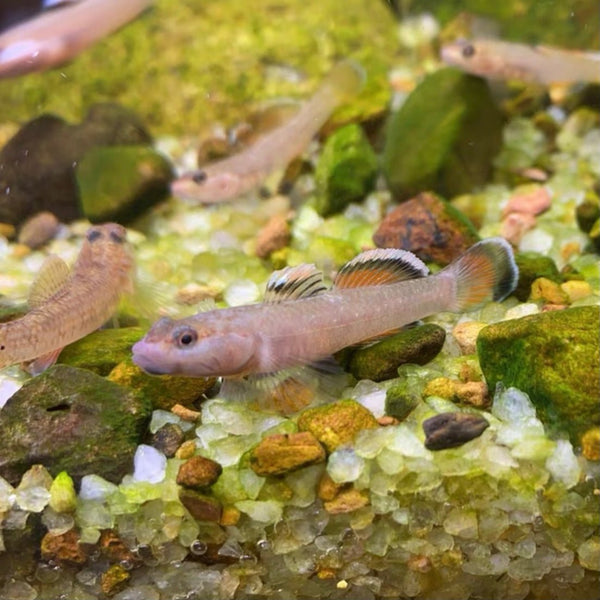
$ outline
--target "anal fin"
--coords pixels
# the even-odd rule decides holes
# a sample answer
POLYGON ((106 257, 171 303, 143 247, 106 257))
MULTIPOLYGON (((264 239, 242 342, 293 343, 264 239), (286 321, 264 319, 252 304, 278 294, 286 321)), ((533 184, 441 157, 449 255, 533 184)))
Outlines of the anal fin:
POLYGON ((37 358, 29 362, 23 364, 23 368, 29 373, 34 376, 38 375, 54 364, 55 364, 63 348, 62 346, 37 358))

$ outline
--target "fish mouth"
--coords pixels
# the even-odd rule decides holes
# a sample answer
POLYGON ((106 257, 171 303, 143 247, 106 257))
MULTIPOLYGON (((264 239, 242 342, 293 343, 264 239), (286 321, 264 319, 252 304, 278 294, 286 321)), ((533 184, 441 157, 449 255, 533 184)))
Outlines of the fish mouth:
POLYGON ((132 362, 142 369, 147 373, 153 375, 158 375, 169 374, 169 371, 166 365, 160 363, 147 354, 147 347, 141 340, 132 346, 132 362))

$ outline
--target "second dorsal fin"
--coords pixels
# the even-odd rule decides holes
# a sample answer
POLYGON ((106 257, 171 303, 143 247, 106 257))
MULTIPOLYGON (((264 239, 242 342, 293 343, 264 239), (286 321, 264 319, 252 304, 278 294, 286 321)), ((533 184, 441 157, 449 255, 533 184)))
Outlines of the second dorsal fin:
POLYGON ((35 308, 44 302, 52 296, 63 286, 69 275, 70 269, 63 260, 56 255, 49 255, 45 260, 31 287, 28 298, 28 304, 30 308, 35 308))
POLYGON ((350 288, 368 286, 385 285, 428 275, 429 271, 426 265, 412 253, 401 249, 389 248, 387 249, 374 249, 363 252, 347 263, 340 269, 334 281, 334 288, 350 288))
POLYGON ((264 298, 264 302, 269 303, 276 303, 285 300, 304 298, 323 292, 327 289, 323 282, 323 274, 312 264, 303 264, 293 267, 287 267, 281 270, 274 272, 268 280, 264 298))

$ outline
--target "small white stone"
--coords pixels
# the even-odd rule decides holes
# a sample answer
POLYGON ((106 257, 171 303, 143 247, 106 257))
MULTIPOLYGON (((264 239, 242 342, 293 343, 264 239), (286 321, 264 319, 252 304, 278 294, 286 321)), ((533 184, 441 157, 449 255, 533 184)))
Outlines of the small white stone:
POLYGON ((4 378, 4 377, 0 379, 0 409, 4 406, 9 399, 22 387, 23 383, 15 380, 11 378, 4 378))
POLYGON ((84 476, 81 481, 79 495, 82 500, 98 500, 103 501, 119 489, 116 485, 97 475, 92 474, 84 476))
POLYGON ((340 447, 331 454, 328 460, 327 471, 334 482, 339 483, 343 483, 355 481, 359 478, 365 466, 365 462, 363 458, 357 455, 353 448, 347 447, 340 447))
POLYGON ((554 479, 564 484, 567 489, 571 488, 577 484, 581 475, 581 468, 573 450, 571 443, 566 440, 558 440, 555 448, 552 454, 546 461, 546 467, 554 479))
POLYGON ((158 483, 164 480, 167 462, 166 456, 153 447, 148 445, 140 445, 137 449, 134 458, 134 468, 133 479, 136 481, 145 481, 149 483, 158 483))
POLYGON ((235 507, 249 516, 252 520, 268 524, 273 524, 281 520, 282 514, 282 508, 281 504, 273 500, 259 501, 244 500, 236 503, 235 507))
POLYGON ((223 295, 225 302, 230 306, 237 306, 244 305, 256 302, 260 299, 260 291, 257 285, 253 281, 246 279, 239 279, 234 281, 228 286, 226 288, 223 295))
POLYGON ((528 395, 514 387, 506 389, 502 389, 495 395, 491 412, 496 417, 502 421, 512 423, 518 422, 531 417, 535 418, 536 414, 535 408, 528 395))

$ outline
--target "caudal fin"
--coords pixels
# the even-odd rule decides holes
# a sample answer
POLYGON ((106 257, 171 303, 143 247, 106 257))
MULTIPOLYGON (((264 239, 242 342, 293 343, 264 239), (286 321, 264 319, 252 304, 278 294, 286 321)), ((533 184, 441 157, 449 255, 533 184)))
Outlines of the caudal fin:
POLYGON ((512 249, 508 242, 502 238, 494 237, 477 243, 470 248, 461 256, 442 271, 440 275, 452 277, 455 281, 455 296, 449 309, 456 312, 471 310, 490 300, 500 301, 512 292, 516 288, 518 277, 518 268, 515 262, 512 249))

